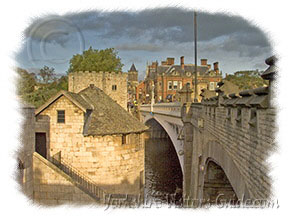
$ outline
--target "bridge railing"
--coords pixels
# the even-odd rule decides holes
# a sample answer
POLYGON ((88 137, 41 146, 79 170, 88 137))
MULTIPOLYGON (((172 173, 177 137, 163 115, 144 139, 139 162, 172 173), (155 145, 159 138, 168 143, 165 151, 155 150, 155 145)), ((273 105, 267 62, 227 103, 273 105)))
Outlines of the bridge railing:
POLYGON ((145 112, 151 112, 161 114, 169 115, 179 117, 181 117, 181 103, 179 102, 174 102, 172 103, 156 103, 151 106, 151 104, 144 104, 140 106, 140 111, 145 112))

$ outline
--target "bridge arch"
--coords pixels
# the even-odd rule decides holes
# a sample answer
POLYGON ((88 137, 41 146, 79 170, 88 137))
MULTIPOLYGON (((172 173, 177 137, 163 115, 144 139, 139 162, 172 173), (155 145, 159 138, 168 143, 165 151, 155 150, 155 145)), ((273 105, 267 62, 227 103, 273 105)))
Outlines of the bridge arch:
POLYGON ((223 183, 227 185, 229 183, 234 191, 236 198, 231 195, 231 199, 235 199, 244 200, 251 198, 251 196, 244 178, 240 172, 237 166, 225 149, 216 141, 211 141, 206 144, 203 162, 205 162, 203 178, 202 179, 202 193, 201 191, 202 198, 205 197, 205 192, 207 185, 205 187, 205 182, 209 182, 208 178, 210 170, 214 168, 214 174, 218 173, 220 179, 222 178, 223 183))
POLYGON ((183 145, 182 140, 178 140, 178 136, 177 131, 173 128, 171 124, 164 119, 168 117, 162 118, 161 115, 153 114, 146 114, 143 121, 146 125, 147 123, 147 122, 153 119, 154 120, 161 125, 164 130, 165 130, 173 144, 174 147, 177 154, 178 159, 181 167, 182 173, 183 175, 184 173, 184 158, 183 145))

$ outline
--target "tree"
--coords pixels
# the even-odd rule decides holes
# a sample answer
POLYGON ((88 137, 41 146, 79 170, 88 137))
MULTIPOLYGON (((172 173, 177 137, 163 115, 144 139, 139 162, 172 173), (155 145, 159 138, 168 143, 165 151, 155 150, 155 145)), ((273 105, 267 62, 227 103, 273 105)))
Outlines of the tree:
POLYGON ((28 103, 33 105, 37 108, 43 104, 51 97, 61 90, 68 90, 68 76, 62 76, 61 78, 57 79, 54 73, 54 68, 44 67, 42 71, 46 73, 41 74, 41 78, 38 82, 34 73, 30 73, 24 69, 18 69, 16 70, 19 76, 17 93, 22 100, 28 103))
POLYGON ((68 71, 68 73, 72 72, 83 71, 110 71, 118 72, 122 70, 123 64, 122 65, 121 60, 117 55, 118 53, 116 52, 114 48, 109 48, 102 50, 92 49, 92 47, 89 48, 89 49, 85 51, 81 54, 77 54, 72 57, 70 61, 70 65, 68 71))
POLYGON ((41 68, 38 74, 38 75, 40 78, 40 82, 44 84, 47 84, 55 81, 56 80, 55 69, 53 67, 49 68, 48 66, 43 66, 45 67, 41 68))
POLYGON ((249 71, 238 71, 233 74, 227 75, 225 79, 223 80, 227 80, 230 81, 236 85, 242 90, 252 89, 268 85, 268 81, 265 80, 260 76, 261 74, 262 73, 257 70, 253 70, 249 71))
POLYGON ((21 68, 17 68, 16 71, 18 75, 17 82, 17 94, 19 95, 23 95, 28 94, 34 91, 36 84, 36 79, 35 75, 36 74, 30 73, 26 70, 21 68))

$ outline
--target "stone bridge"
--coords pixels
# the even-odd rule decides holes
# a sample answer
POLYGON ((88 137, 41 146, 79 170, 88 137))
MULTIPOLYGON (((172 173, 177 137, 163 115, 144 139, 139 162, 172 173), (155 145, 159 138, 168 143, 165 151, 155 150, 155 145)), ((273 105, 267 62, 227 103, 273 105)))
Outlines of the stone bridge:
POLYGON ((237 93, 225 95, 220 89, 216 89, 218 96, 207 99, 203 99, 201 103, 191 103, 191 90, 187 87, 182 89, 180 102, 172 103, 158 103, 150 105, 140 105, 141 120, 145 123, 149 123, 153 120, 160 124, 169 136, 174 146, 178 156, 183 175, 183 195, 190 198, 207 200, 215 202, 217 198, 233 200, 260 199, 268 199, 271 195, 271 181, 269 175, 268 165, 266 161, 269 155, 275 148, 274 140, 276 115, 275 108, 272 106, 271 99, 273 95, 273 84, 276 58, 272 57, 265 60, 269 67, 262 75, 264 79, 269 80, 269 86, 244 91, 237 93))

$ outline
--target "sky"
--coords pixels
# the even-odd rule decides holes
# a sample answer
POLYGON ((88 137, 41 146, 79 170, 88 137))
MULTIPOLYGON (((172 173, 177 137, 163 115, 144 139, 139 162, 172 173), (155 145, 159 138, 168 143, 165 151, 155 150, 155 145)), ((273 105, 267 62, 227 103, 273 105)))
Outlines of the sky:
MULTIPOLYGON (((23 42, 22 47, 15 55, 17 66, 23 68, 34 71, 45 66, 54 67, 57 74, 65 74, 69 66, 69 61, 74 54, 81 53, 91 46, 95 49, 115 48, 124 65, 121 71, 128 72, 133 62, 139 72, 139 78, 144 79, 146 64, 156 60, 160 62, 168 57, 175 57, 175 64, 179 64, 181 55, 185 57, 185 63, 194 63, 194 32, 193 23, 194 11, 177 8, 160 8, 158 9, 149 9, 136 12, 120 11, 111 12, 99 11, 90 11, 78 13, 68 13, 64 15, 50 14, 40 17, 31 19, 31 23, 23 32, 23 42)), ((268 57, 272 55, 272 47, 270 41, 262 30, 242 17, 219 13, 214 14, 197 11, 198 53, 198 65, 202 58, 208 59, 208 64, 218 61, 220 70, 226 75, 241 70, 263 70, 267 68, 264 61, 268 57)))

